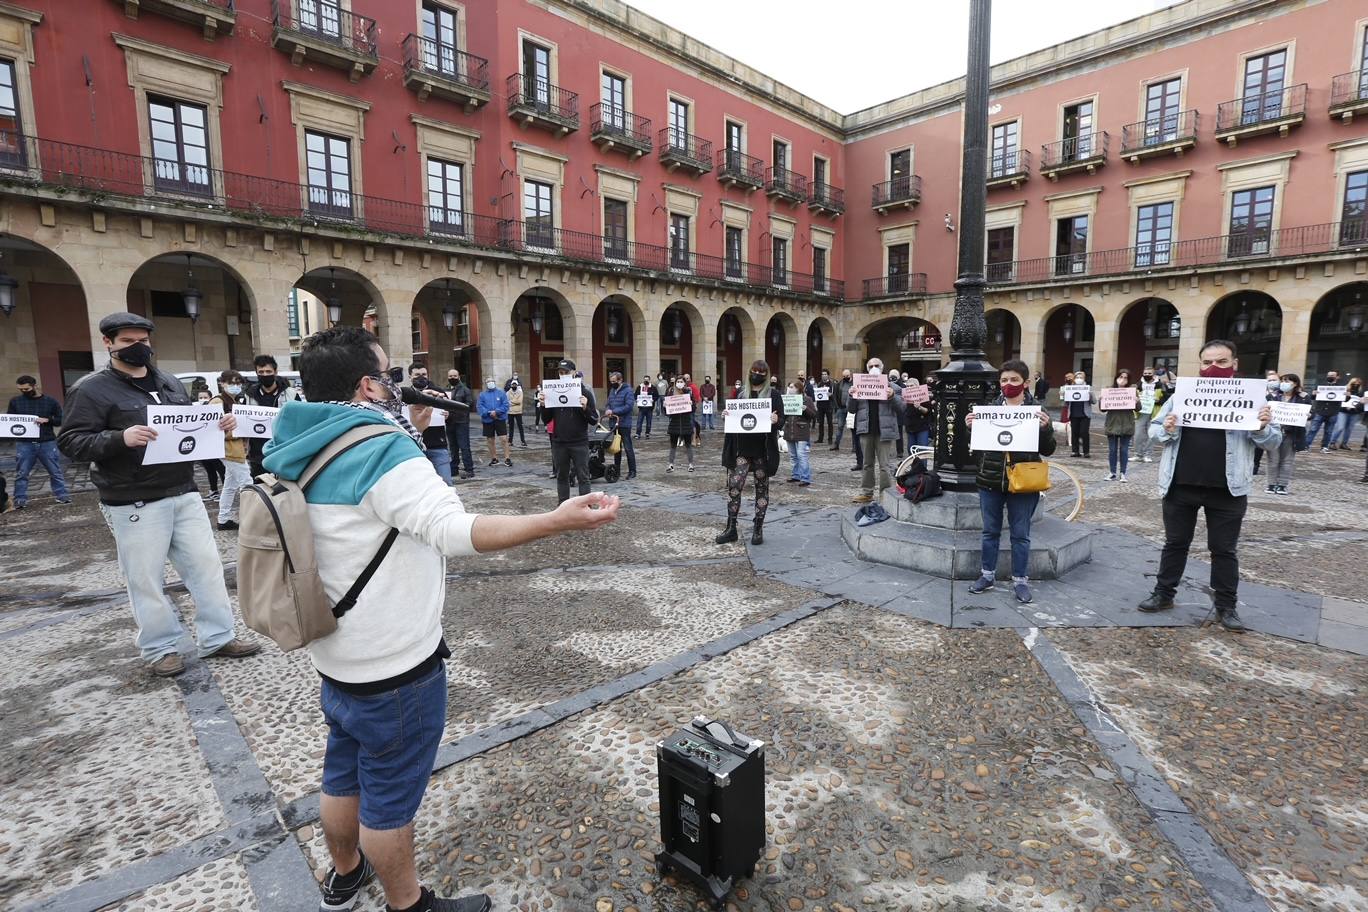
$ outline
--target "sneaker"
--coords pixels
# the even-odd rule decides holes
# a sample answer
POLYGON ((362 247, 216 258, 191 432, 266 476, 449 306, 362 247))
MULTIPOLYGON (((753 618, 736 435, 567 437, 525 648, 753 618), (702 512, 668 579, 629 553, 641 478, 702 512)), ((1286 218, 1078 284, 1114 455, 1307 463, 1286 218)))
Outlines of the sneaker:
POLYGON ((666 470, 667 474, 672 473, 674 469, 674 465, 672 464, 668 464, 666 470))
POLYGON ((13 507, 14 510, 22 510, 26 509, 26 503, 18 503, 16 502, 13 507))
POLYGON ((179 675, 185 671, 185 665, 181 656, 173 652, 161 657, 150 665, 150 671, 154 676, 163 677, 173 677, 179 675))
POLYGON ((1266 485, 1266 493, 1271 494, 1277 494, 1277 486, 1272 484, 1266 485))
POLYGON ((493 467, 499 464, 499 459, 491 459, 488 464, 488 467, 493 467))
POLYGON ((787 479, 787 483, 798 483, 799 479, 795 477, 794 477, 787 479))
POLYGON ((1116 473, 1110 473, 1106 476, 1106 480, 1113 481, 1117 479, 1116 473))
POLYGON ((212 653, 208 654, 205 658, 244 658, 259 653, 261 648, 260 644, 246 641, 240 638, 233 638, 212 653))
POLYGON ((1330 448, 1328 447, 1322 447, 1320 451, 1321 451, 1321 453, 1327 454, 1331 452, 1330 448))
POLYGON ((980 594, 993 588, 995 580, 993 576, 981 575, 968 588, 969 593, 980 594))
POLYGON ((695 469, 695 466, 693 464, 689 464, 687 468, 688 472, 692 473, 695 469))
POLYGON ((236 530, 239 528, 239 524, 235 521, 228 520, 230 521, 223 521, 218 523, 218 531, 227 531, 236 530))
POLYGON ((863 472, 863 465, 857 465, 850 468, 850 471, 855 472, 863 472))
POLYGON ((504 463, 505 467, 512 467, 513 465, 511 458, 505 458, 504 463))
POLYGON ((461 478, 465 480, 471 480, 475 478, 474 471, 461 474, 461 478))
POLYGON ((1247 628, 1238 615, 1235 608, 1223 609, 1217 609, 1218 621, 1226 630, 1233 632, 1240 633, 1247 632, 1247 628))
POLYGON ((1014 581, 1013 586, 1013 591, 1017 600, 1022 603, 1030 603, 1033 599, 1031 591, 1026 581, 1014 581))
POLYGON ((421 912, 490 912, 492 905, 491 899, 486 894, 476 894, 469 896, 457 898, 450 898, 438 897, 428 888, 423 888, 420 901, 417 907, 421 912))
POLYGON ((346 876, 339 875, 335 867, 330 869, 321 886, 322 896, 319 907, 319 912, 344 912, 353 908, 362 889, 374 879, 375 872, 369 860, 361 853, 359 866, 346 876))
POLYGON ((60 505, 70 505, 72 502, 70 498, 64 498, 62 499, 57 499, 56 503, 60 505))
POLYGON ((806 487, 811 486, 811 481, 800 481, 799 484, 802 487, 806 487))
POLYGON ((1150 456, 1146 455, 1147 456, 1142 457, 1142 462, 1145 463, 1151 463, 1151 460, 1152 461, 1150 456))
POLYGON ((1121 473, 1118 478, 1119 482, 1123 483, 1127 483, 1127 478, 1125 473, 1121 473))
POLYGON ((1277 485, 1275 493, 1279 495, 1286 496, 1290 494, 1286 485, 1277 485))

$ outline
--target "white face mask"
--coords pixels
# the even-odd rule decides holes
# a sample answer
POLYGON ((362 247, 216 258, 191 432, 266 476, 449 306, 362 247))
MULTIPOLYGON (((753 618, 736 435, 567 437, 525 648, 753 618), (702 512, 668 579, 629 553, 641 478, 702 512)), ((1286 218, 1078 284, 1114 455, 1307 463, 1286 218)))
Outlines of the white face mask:
POLYGON ((877 365, 868 367, 867 372, 871 375, 878 375, 882 373, 882 367, 877 365))
POLYGON ((486 384, 486 389, 491 391, 496 388, 496 384, 492 381, 488 381, 486 384))
POLYGON ((231 395, 239 395, 242 391, 241 385, 232 384, 224 387, 226 392, 231 395))

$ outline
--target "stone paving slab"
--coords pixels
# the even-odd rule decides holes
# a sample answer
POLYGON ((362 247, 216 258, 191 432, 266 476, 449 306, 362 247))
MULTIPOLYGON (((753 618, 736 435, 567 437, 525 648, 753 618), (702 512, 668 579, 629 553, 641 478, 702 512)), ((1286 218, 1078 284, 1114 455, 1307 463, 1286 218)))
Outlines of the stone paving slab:
POLYGON ((251 889, 247 871, 238 856, 229 856, 202 866, 176 879, 153 887, 121 902, 103 907, 108 912, 199 912, 256 912, 259 908, 251 889))
POLYGON ((1209 833, 1275 909, 1351 912, 1368 908, 1368 805, 1363 786, 1368 767, 1362 747, 1368 743, 1368 668, 1359 657, 1257 634, 1234 638, 1214 630, 1150 630, 1136 642, 1134 631, 1052 631, 1051 640, 1209 833))

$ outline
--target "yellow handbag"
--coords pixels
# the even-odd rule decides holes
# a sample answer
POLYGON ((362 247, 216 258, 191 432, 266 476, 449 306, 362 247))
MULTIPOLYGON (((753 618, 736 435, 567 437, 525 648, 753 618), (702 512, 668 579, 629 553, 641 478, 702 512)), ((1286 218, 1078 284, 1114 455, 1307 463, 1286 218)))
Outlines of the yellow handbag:
POLYGON ((1013 462, 1010 453, 1006 455, 1005 469, 1008 493, 1041 493, 1051 488, 1048 475, 1048 465, 1044 460, 1037 461, 1013 462))
MULTIPOLYGON (((611 441, 607 446, 605 452, 609 455, 616 455, 621 451, 622 445, 622 437, 620 432, 615 429, 613 433, 611 441)), ((608 430, 600 425, 601 430, 608 430)))

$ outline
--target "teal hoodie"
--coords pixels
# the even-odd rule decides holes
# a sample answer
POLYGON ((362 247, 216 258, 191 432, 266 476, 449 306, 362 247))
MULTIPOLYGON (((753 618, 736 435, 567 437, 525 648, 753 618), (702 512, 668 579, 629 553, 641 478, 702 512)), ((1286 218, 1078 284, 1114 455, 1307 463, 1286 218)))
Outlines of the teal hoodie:
MULTIPOLYGON (((265 445, 263 465, 267 471, 285 480, 294 481, 300 477, 312 459, 335 439, 352 428, 373 424, 392 424, 384 416, 372 410, 331 403, 292 401, 282 407, 274 423, 273 438, 265 445)), ((342 454, 309 486, 305 499, 312 504, 357 505, 376 482, 388 471, 408 459, 424 458, 421 449, 405 432, 370 440, 342 454)))

